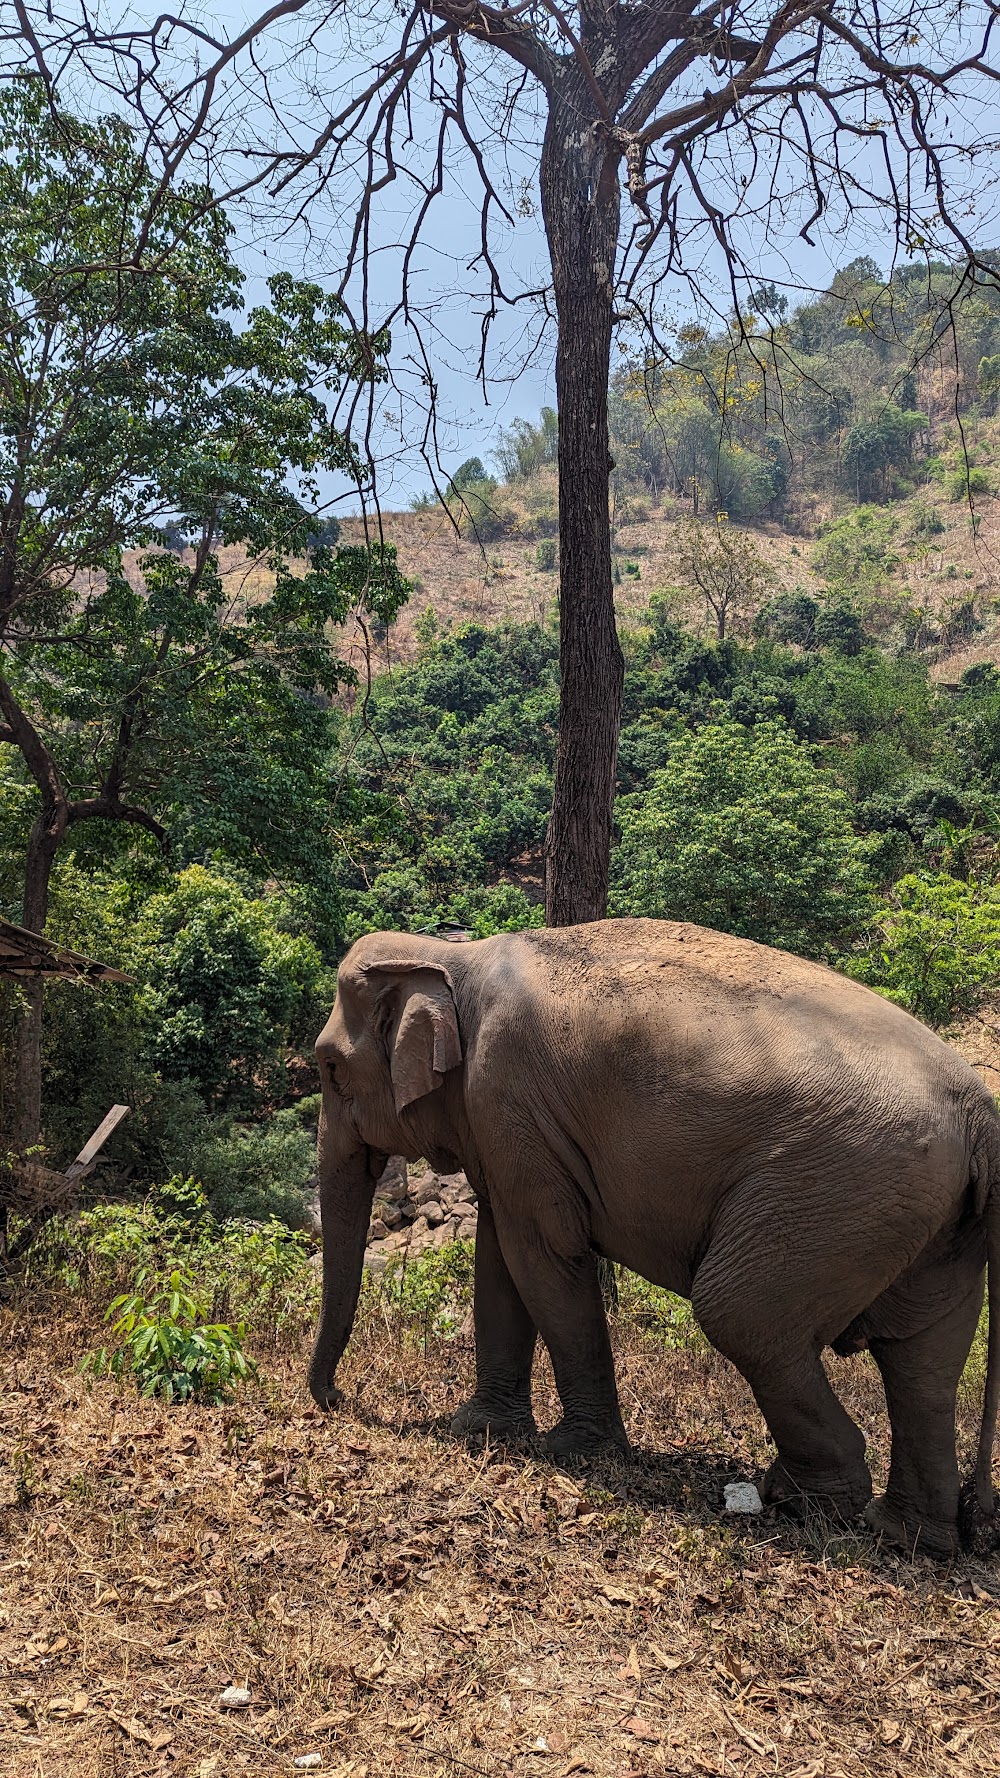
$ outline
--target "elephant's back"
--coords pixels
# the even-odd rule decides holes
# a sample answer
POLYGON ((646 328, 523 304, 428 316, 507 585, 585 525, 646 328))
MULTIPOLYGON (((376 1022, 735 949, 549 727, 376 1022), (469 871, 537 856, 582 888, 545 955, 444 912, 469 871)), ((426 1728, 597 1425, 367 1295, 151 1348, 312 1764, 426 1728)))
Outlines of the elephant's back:
POLYGON ((643 1091, 677 1092, 682 1083, 705 1097, 771 1094, 786 1107, 826 1095, 829 1103, 893 1120, 916 1108, 992 1106, 982 1081, 955 1050, 902 1008, 824 964, 691 924, 643 919, 619 919, 511 935, 517 961, 512 973, 548 1033, 552 1048, 588 1074, 596 1058, 599 1071, 643 1091))

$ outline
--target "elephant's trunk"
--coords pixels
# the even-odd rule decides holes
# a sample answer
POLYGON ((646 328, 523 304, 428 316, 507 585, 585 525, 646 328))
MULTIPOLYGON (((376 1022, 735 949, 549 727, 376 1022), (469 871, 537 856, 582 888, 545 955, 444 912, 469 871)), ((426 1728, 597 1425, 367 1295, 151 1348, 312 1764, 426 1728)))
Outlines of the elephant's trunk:
POLYGON ((324 1105, 320 1123, 318 1167, 323 1246, 323 1287, 320 1321, 309 1374, 310 1393, 321 1408, 330 1409, 342 1399, 334 1383, 335 1370, 350 1337, 360 1291, 365 1247, 375 1186, 387 1160, 358 1139, 345 1112, 338 1106, 332 1112, 324 1105))

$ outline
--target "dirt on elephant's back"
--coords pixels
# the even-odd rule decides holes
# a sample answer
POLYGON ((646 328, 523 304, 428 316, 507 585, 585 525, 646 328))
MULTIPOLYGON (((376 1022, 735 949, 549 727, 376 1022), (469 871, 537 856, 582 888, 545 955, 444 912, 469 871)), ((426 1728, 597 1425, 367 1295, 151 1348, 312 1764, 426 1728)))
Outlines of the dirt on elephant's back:
MULTIPOLYGON (((614 1323, 624 1417, 643 1454, 633 1462, 561 1472, 529 1452, 467 1451, 441 1430, 473 1382, 472 1341, 393 1321, 384 1304, 359 1326, 340 1375, 350 1407, 329 1420, 311 1406, 303 1385, 305 1351, 260 1342, 266 1382, 226 1409, 163 1405, 79 1376, 79 1354, 103 1340, 100 1316, 45 1292, 0 1310, 0 1508, 3 1526, 0 1656, 6 1668, 0 1771, 61 1778, 174 1772, 203 1778, 290 1773, 310 1753, 344 1778, 531 1775, 660 1778, 660 1774, 974 1774, 1000 1768, 1000 1624, 995 1566, 962 1562, 949 1570, 883 1553, 869 1535, 825 1522, 725 1518, 723 1485, 750 1478, 769 1453, 759 1414, 742 1380, 691 1331, 663 1336, 634 1311, 614 1323), (230 1684, 250 1694, 241 1708, 218 1703, 230 1684)), ((831 1365, 836 1386, 870 1436, 877 1483, 885 1478, 886 1415, 874 1370, 864 1355, 831 1365)), ((550 1373, 541 1365, 535 1402, 540 1424, 557 1418, 550 1373)), ((978 1417, 978 1388, 961 1405, 961 1440, 970 1446, 978 1417)))

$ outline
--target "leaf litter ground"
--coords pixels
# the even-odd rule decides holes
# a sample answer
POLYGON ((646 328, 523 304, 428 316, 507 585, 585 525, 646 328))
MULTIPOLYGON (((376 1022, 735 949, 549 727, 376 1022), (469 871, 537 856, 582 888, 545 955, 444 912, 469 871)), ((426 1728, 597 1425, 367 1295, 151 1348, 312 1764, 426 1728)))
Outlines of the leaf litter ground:
MULTIPOLYGON (((419 1347, 370 1325, 343 1366, 350 1407, 325 1419, 308 1402, 301 1352, 267 1355, 267 1380, 228 1408, 164 1407, 109 1383, 86 1384, 75 1365, 98 1331, 61 1300, 36 1296, 0 1311, 4 1392, 0 1409, 0 1772, 13 1778, 266 1777, 313 1753, 338 1778, 654 1777, 689 1774, 818 1778, 994 1772, 1000 1767, 1000 1574, 995 1564, 904 1562, 861 1534, 773 1517, 735 1522, 720 1513, 725 1483, 750 1477, 769 1455, 758 1413, 739 1377, 712 1352, 656 1348, 634 1324, 614 1329, 624 1410, 640 1453, 632 1463, 558 1470, 529 1452, 471 1451, 447 1438, 445 1421, 471 1386, 472 1350, 462 1339, 419 1347), (249 1707, 223 1711, 217 1700, 227 1685, 249 1689, 249 1707)), ((835 1385, 869 1434, 876 1473, 885 1466, 885 1411, 872 1365, 860 1357, 835 1365, 835 1385)), ((537 1408, 542 1424, 557 1418, 550 1373, 540 1366, 537 1408)), ((962 1406, 963 1442, 972 1444, 978 1405, 962 1406)))

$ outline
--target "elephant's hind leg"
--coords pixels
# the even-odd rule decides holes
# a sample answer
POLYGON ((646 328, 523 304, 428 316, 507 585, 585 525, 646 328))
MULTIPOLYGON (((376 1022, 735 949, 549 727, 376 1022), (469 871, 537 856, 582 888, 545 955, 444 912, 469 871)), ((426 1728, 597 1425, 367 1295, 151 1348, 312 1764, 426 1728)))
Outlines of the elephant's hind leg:
POLYGON ((873 1527, 911 1551, 935 1557, 951 1557, 958 1548, 959 1481, 955 1440, 955 1413, 958 1384, 976 1329, 982 1302, 982 1280, 942 1317, 927 1329, 903 1338, 870 1338, 870 1348, 882 1374, 892 1431, 890 1471, 885 1496, 872 1504, 867 1515, 873 1527))
POLYGON ((522 1300, 501 1252, 491 1206, 480 1196, 475 1258, 474 1306, 477 1386, 474 1396, 458 1410, 452 1421, 452 1431, 459 1437, 484 1434, 500 1440, 533 1436, 536 1430, 531 1403, 531 1373, 536 1340, 536 1327, 522 1300))
POLYGON ((832 1390, 820 1358, 821 1343, 814 1325, 823 1259, 782 1240, 778 1216, 766 1250, 736 1217, 715 1232, 710 1249, 693 1282, 692 1307, 711 1344, 728 1357, 749 1383, 778 1451, 761 1490, 770 1501, 790 1501, 806 1495, 843 1518, 859 1515, 871 1497, 871 1479, 865 1460, 865 1439, 832 1390), (814 1269, 817 1275, 814 1289, 809 1279, 814 1269))

